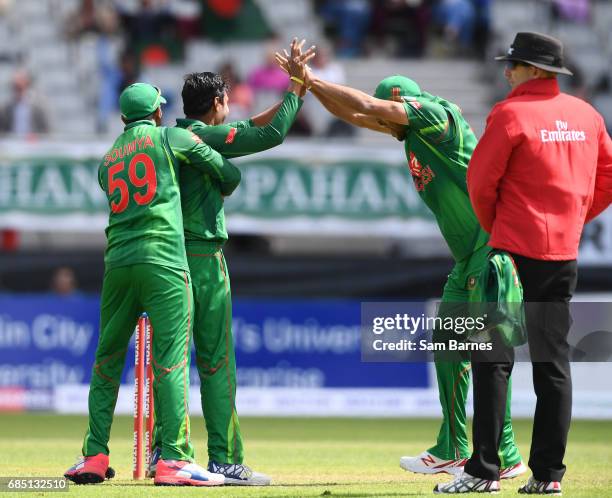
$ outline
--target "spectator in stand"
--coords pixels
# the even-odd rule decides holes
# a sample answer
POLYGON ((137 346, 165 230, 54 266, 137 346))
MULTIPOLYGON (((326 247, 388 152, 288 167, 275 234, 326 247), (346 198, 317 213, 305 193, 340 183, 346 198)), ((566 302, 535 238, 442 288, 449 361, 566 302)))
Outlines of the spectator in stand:
POLYGON ((110 30, 115 31, 118 24, 118 18, 116 12, 110 3, 106 1, 82 0, 80 5, 75 11, 68 15, 65 24, 65 33, 70 39, 75 39, 87 33, 106 33, 110 30))
MULTIPOLYGON (((325 110, 320 104, 312 95, 307 93, 305 97, 307 104, 306 108, 301 111, 302 114, 306 113, 317 122, 322 122, 322 131, 324 136, 329 137, 349 137, 354 136, 356 132, 356 128, 341 120, 325 110), (314 113, 318 114, 315 119, 314 113)), ((313 71, 316 76, 329 82, 342 85, 346 83, 346 77, 343 65, 333 59, 333 54, 329 47, 321 43, 317 47, 317 56, 310 62, 313 71)))
POLYGON ((97 58, 99 77, 97 118, 96 125, 97 133, 110 133, 116 131, 120 133, 116 120, 111 118, 119 113, 117 103, 120 92, 131 84, 141 80, 139 57, 133 50, 127 49, 116 56, 112 46, 112 40, 104 36, 100 36, 97 41, 97 58))
POLYGON ((488 46, 491 39, 491 0, 472 0, 475 11, 475 21, 473 35, 473 48, 475 53, 480 59, 484 59, 486 55, 488 46))
POLYGON ((262 11, 254 0, 202 0, 202 28, 204 36, 216 42, 255 40, 262 40, 269 39, 273 33, 262 11))
POLYGON ((104 133, 108 131, 108 126, 112 115, 117 109, 117 105, 120 89, 118 88, 121 77, 121 72, 117 62, 116 37, 118 30, 118 17, 106 16, 101 17, 97 27, 100 33, 96 41, 96 52, 99 77, 98 100, 98 109, 96 126, 99 133, 104 133))
POLYGON ((369 0, 326 0, 319 7, 319 13, 330 28, 337 33, 337 43, 336 52, 339 57, 355 57, 363 54, 363 43, 370 23, 371 9, 369 0))
POLYGON ((248 119, 252 114, 254 96, 252 88, 246 83, 242 82, 232 62, 226 61, 219 67, 218 72, 224 81, 229 85, 228 98, 231 105, 229 114, 227 120, 228 122, 248 119))
POLYGON ((11 99, 0 108, 0 132, 9 133, 13 133, 21 137, 25 137, 49 132, 49 122, 47 109, 43 102, 41 97, 34 92, 31 87, 31 79, 28 73, 24 69, 20 69, 14 74, 12 83, 13 89, 13 94, 11 99))
POLYGON ((248 85, 256 92, 272 92, 277 95, 285 91, 289 81, 289 76, 283 71, 279 67, 276 63, 275 54, 278 46, 280 46, 280 41, 276 38, 267 43, 266 47, 264 61, 261 65, 252 70, 248 77, 248 85))
POLYGON ((64 266, 57 268, 52 277, 51 284, 51 292, 60 296, 67 296, 75 294, 78 290, 77 282, 75 274, 72 268, 64 266))
POLYGON ((13 252, 18 250, 20 245, 20 232, 13 228, 5 228, 0 230, 0 251, 9 252, 13 252))
POLYGON ((343 65, 333 59, 333 54, 330 48, 322 43, 317 46, 316 58, 315 56, 310 63, 315 74, 320 78, 332 83, 341 84, 345 84, 346 78, 343 65))
POLYGON ((148 0, 140 0, 138 8, 136 12, 130 12, 123 9, 118 5, 119 12, 127 30, 128 38, 128 42, 132 44, 136 44, 144 42, 157 42, 166 36, 172 36, 174 20, 164 1, 148 0))
MULTIPOLYGON (((98 132, 102 133, 106 132, 111 113, 116 109, 116 103, 118 99, 118 95, 116 91, 118 74, 113 43, 119 27, 119 17, 110 0, 81 0, 79 6, 67 16, 64 25, 64 32, 69 40, 75 42, 85 35, 92 34, 100 34, 96 38, 96 58, 99 77, 99 85, 97 95, 97 106, 96 127, 98 132)), ((79 44, 70 44, 73 59, 79 59, 79 44)))
POLYGON ((393 40, 393 51, 397 57, 420 57, 424 55, 427 43, 427 32, 430 20, 430 7, 429 2, 422 0, 386 0, 382 2, 375 2, 373 15, 372 30, 378 39, 393 40))
POLYGON ((476 16, 475 5, 469 0, 440 0, 433 10, 433 22, 442 30, 443 38, 449 50, 462 54, 471 52, 476 16))
POLYGON ((118 3, 117 8, 122 20, 123 25, 126 31, 126 45, 137 52, 143 61, 152 64, 164 64, 170 61, 172 51, 176 51, 180 45, 176 28, 176 21, 165 0, 140 0, 138 9, 134 12, 127 10, 118 3))
POLYGON ((174 2, 173 5, 173 13, 175 18, 176 32, 179 39, 183 42, 185 42, 199 37, 201 32, 202 6, 201 0, 186 0, 188 1, 174 2))
MULTIPOLYGON (((275 52, 281 44, 279 40, 275 38, 268 42, 265 52, 264 61, 262 65, 255 68, 249 75, 247 81, 249 86, 253 89, 255 96, 257 109, 264 109, 269 107, 278 101, 279 97, 284 94, 289 82, 289 76, 276 64, 275 52)), ((289 133, 291 135, 309 136, 313 134, 311 125, 304 113, 299 113, 289 133)))
POLYGON ((117 92, 118 94, 131 84, 140 80, 140 67, 137 55, 133 50, 127 49, 119 56, 119 76, 117 92))
POLYGON ((591 19, 591 15, 590 0, 552 0, 551 5, 551 10, 552 18, 555 20, 569 21, 579 23, 588 23, 591 19))

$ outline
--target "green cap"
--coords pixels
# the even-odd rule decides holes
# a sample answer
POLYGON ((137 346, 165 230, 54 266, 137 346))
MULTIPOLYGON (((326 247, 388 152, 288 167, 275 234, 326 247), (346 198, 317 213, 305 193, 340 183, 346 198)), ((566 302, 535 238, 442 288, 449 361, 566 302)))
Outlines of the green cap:
POLYGON ((395 75, 383 79, 377 86, 374 95, 377 98, 387 100, 394 100, 403 97, 413 98, 421 96, 422 92, 419 86, 415 81, 400 75, 395 75))
POLYGON ((123 118, 128 121, 131 121, 146 117, 155 111, 161 104, 165 104, 166 100, 161 94, 160 89, 147 83, 142 83, 138 82, 130 85, 123 90, 119 98, 120 111, 123 118))

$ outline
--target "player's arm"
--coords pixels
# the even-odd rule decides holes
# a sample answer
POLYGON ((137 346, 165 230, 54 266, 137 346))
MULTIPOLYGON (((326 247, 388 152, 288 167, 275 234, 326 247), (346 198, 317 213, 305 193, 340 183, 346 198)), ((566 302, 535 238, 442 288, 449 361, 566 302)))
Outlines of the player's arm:
POLYGON ((612 141, 606 130, 604 121, 601 119, 599 138, 598 158, 595 182, 594 194, 592 203, 586 217, 586 222, 590 221, 606 209, 612 201, 612 141))
MULTIPOLYGON (((343 120, 356 126, 372 129, 372 130, 395 135, 395 133, 379 121, 384 118, 368 115, 359 111, 360 107, 352 108, 348 105, 343 105, 334 99, 333 93, 329 94, 315 89, 313 93, 328 111, 343 120)), ((297 77, 305 82, 303 89, 309 86, 309 79, 314 78, 306 64, 306 62, 316 54, 314 45, 303 54, 300 52, 305 40, 299 43, 295 37, 291 43, 291 55, 285 50, 284 52, 285 56, 277 52, 276 57, 277 62, 281 68, 286 72, 297 77)), ((404 123, 405 117, 398 121, 404 123)), ((344 88, 349 88, 337 85, 337 87, 344 88)), ((370 98, 367 94, 360 93, 370 98)))
POLYGON ((354 115, 361 115, 360 123, 375 126, 375 120, 382 120, 403 125, 408 125, 408 119, 402 103, 388 100, 378 99, 360 91, 347 86, 331 83, 316 77, 305 63, 315 56, 315 46, 310 47, 305 53, 300 52, 305 40, 299 43, 295 37, 291 44, 291 55, 285 49, 284 56, 277 52, 275 56, 279 66, 291 75, 296 75, 304 81, 305 85, 324 105, 332 101, 342 108, 347 110, 341 119, 353 117, 353 122, 357 121, 354 115), (373 118, 373 120, 364 118, 373 118))
POLYGON ((403 103, 375 98, 359 90, 346 86, 332 83, 321 79, 310 73, 308 73, 306 84, 312 93, 320 100, 326 97, 341 106, 356 114, 361 114, 372 118, 385 120, 390 122, 404 125, 408 125, 409 123, 403 103))
POLYGON ((190 131, 177 127, 167 129, 168 142, 171 149, 175 156, 181 163, 189 165, 205 173, 218 182, 220 189, 222 195, 227 196, 233 192, 240 182, 241 178, 241 174, 240 170, 216 151, 206 144, 196 135, 190 131))
POLYGON ((256 117, 251 119, 251 126, 245 126, 243 121, 241 126, 235 126, 236 122, 225 125, 207 126, 198 134, 204 142, 227 158, 238 157, 263 151, 282 144, 302 105, 303 101, 294 92, 287 92, 269 123, 258 127, 256 117))
POLYGON ((494 110, 488 118, 485 131, 472 154, 467 171, 467 183, 470 199, 476 215, 481 225, 486 232, 491 233, 496 214, 496 206, 498 198, 498 189, 499 183, 506 170, 508 160, 512 152, 512 139, 507 129, 506 124, 508 120, 506 115, 502 112, 494 110))
POLYGON ((381 123, 375 118, 362 114, 356 113, 346 109, 333 100, 324 95, 316 95, 317 98, 326 109, 332 114, 346 122, 355 126, 371 129, 371 130, 388 134, 393 134, 392 131, 381 123))

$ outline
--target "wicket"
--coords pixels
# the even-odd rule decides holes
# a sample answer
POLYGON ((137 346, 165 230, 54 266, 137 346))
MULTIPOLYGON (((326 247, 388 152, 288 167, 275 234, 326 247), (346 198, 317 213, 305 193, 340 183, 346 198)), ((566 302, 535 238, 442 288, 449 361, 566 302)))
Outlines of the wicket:
POLYGON ((145 466, 148 467, 151 458, 153 438, 154 418, 153 383, 154 378, 152 366, 152 328, 147 314, 143 313, 139 319, 135 332, 134 406, 134 437, 133 460, 133 479, 138 480, 143 479, 145 475, 145 466), (142 458, 143 448, 143 427, 145 431, 144 438, 145 452, 145 459, 142 458), (146 416, 146 428, 144 422, 146 416))

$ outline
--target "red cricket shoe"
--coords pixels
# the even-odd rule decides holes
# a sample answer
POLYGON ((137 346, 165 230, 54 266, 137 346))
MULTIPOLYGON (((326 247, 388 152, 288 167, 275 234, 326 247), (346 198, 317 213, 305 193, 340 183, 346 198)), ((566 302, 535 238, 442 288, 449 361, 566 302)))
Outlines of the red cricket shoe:
POLYGON ((114 478, 115 472, 109 465, 109 456, 102 453, 92 456, 80 457, 78 461, 69 469, 65 472, 64 477, 76 484, 94 484, 103 482, 106 479, 114 478))
POLYGON ((221 474, 212 473, 200 466, 192 462, 175 460, 168 460, 158 459, 156 470, 154 484, 160 486, 216 486, 225 484, 225 477, 221 474))

